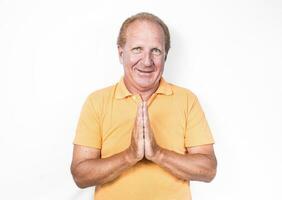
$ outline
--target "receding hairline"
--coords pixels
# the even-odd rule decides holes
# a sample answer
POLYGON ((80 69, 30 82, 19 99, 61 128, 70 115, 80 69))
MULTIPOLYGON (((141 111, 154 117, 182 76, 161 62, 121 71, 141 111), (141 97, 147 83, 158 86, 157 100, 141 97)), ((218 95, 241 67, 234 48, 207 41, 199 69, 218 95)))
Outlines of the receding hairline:
POLYGON ((131 30, 133 25, 134 26, 136 24, 146 22, 144 23, 152 24, 156 25, 158 28, 159 29, 160 29, 163 35, 164 42, 165 44, 165 33, 163 29, 159 23, 149 20, 145 19, 137 19, 133 21, 129 24, 128 25, 125 30, 124 33, 125 38, 127 38, 129 31, 130 28, 131 30))
POLYGON ((126 38, 128 29, 133 23, 145 21, 155 24, 158 24, 162 30, 164 35, 165 50, 167 55, 170 48, 170 35, 169 30, 166 24, 158 17, 150 13, 144 12, 140 12, 142 13, 138 13, 128 18, 123 22, 118 36, 117 45, 122 47, 124 46, 126 42, 126 38))

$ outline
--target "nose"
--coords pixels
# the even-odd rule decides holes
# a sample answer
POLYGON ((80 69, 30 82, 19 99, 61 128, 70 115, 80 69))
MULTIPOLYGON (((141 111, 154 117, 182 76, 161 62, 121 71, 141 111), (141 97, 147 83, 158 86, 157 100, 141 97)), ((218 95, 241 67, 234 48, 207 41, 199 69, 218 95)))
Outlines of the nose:
POLYGON ((153 61, 152 57, 151 52, 144 52, 142 59, 142 62, 144 66, 148 66, 148 67, 152 65, 153 63, 153 61))

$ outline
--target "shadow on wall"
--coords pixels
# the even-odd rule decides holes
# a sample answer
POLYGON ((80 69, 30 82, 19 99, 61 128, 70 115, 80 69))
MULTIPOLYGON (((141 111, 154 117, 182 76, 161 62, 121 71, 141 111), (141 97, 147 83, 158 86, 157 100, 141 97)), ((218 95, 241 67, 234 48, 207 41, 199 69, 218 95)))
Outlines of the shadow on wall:
POLYGON ((189 74, 187 74, 188 62, 189 56, 188 47, 184 45, 186 44, 184 38, 181 38, 181 34, 178 33, 175 29, 171 28, 170 30, 171 36, 171 47, 169 51, 165 66, 164 73, 164 77, 170 82, 175 83, 180 80, 185 80, 188 78, 189 74))

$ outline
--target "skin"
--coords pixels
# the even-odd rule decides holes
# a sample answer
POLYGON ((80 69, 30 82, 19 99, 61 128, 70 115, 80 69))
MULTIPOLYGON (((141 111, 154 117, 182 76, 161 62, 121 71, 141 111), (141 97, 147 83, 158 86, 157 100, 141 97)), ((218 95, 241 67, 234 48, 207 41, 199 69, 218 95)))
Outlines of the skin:
POLYGON ((124 81, 127 88, 131 93, 135 94, 139 94, 145 101, 149 99, 152 94, 156 91, 159 85, 159 82, 163 73, 166 55, 165 48, 164 37, 164 33, 160 26, 156 24, 146 21, 134 21, 128 28, 126 36, 126 44, 122 47, 118 47, 120 63, 124 66, 124 81))
POLYGON ((166 57, 164 35, 163 31, 159 25, 148 21, 134 21, 128 28, 126 36, 126 44, 122 47, 118 47, 120 61, 124 67, 124 81, 127 88, 132 94, 139 94, 143 101, 139 104, 135 121, 135 125, 132 131, 131 144, 126 150, 107 158, 101 158, 101 154, 100 149, 86 147, 84 146, 74 145, 73 154, 73 158, 71 166, 71 171, 74 179, 79 188, 83 188, 91 186, 99 186, 115 179, 124 171, 131 167, 144 158, 157 164, 179 179, 187 181, 192 180, 209 182, 215 177, 217 163, 212 144, 187 148, 184 155, 160 147, 157 143, 150 125, 150 121, 146 102, 158 88, 160 79, 162 75, 166 57))

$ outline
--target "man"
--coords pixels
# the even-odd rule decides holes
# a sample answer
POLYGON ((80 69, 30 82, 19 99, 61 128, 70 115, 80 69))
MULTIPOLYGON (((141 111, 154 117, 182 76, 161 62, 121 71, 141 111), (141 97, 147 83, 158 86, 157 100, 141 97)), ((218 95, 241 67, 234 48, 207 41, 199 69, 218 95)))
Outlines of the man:
POLYGON ((95 186, 95 200, 148 200, 152 199, 161 200, 191 200, 189 185, 191 180, 210 182, 216 174, 216 160, 213 148, 213 139, 204 115, 196 96, 189 90, 167 83, 162 77, 165 62, 170 46, 170 38, 167 26, 157 17, 148 13, 140 13, 127 19, 122 25, 118 39, 118 50, 120 61, 124 68, 124 77, 115 85, 92 93, 85 102, 80 117, 74 142, 73 158, 71 169, 76 184, 81 188, 95 186))

